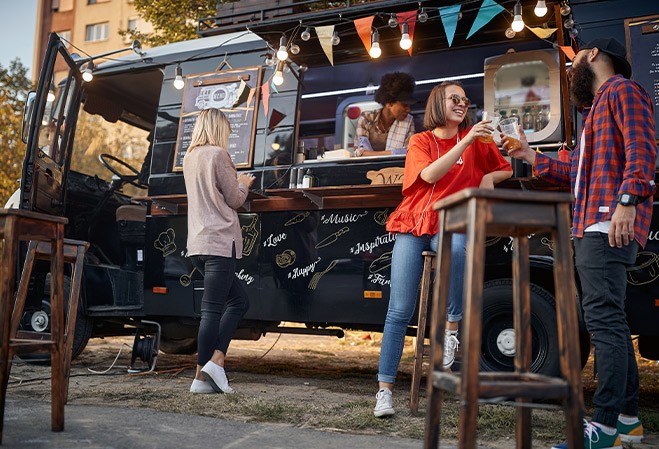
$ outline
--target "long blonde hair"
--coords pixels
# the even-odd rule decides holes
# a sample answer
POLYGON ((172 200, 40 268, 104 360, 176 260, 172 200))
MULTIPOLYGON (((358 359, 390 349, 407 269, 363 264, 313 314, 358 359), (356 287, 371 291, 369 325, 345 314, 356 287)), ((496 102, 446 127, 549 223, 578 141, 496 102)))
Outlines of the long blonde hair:
POLYGON ((201 111, 197 118, 191 137, 190 144, 187 151, 191 152, 195 147, 208 145, 220 147, 227 150, 231 130, 229 122, 225 115, 220 109, 214 108, 210 108, 201 111))

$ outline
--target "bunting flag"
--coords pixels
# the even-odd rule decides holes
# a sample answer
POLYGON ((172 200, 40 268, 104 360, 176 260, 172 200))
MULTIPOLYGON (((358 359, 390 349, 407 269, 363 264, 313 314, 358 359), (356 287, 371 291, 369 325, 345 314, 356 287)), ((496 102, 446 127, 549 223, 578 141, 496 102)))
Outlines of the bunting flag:
MULTIPOLYGON (((405 21, 408 25, 408 33, 411 41, 413 42, 413 38, 415 25, 416 22, 417 10, 412 11, 397 13, 396 16, 402 33, 402 25, 405 21)), ((413 46, 408 49, 409 56, 412 56, 413 46)))
POLYGON ((564 53, 570 62, 571 61, 575 58, 576 55, 574 49, 570 46, 559 46, 559 47, 564 53))
POLYGON ((270 120, 269 121, 268 127, 271 131, 279 125, 286 116, 287 115, 283 113, 273 108, 273 109, 270 120))
POLYGON ((267 82, 261 86, 262 99, 264 108, 263 107, 264 117, 267 119, 269 104, 269 98, 270 94, 269 83, 267 82))
POLYGON ((270 80, 270 87, 275 93, 279 93, 278 89, 272 77, 270 80))
POLYGON ((493 0, 484 0, 479 11, 475 20, 468 34, 467 39, 468 39, 475 33, 492 20, 491 19, 506 9, 504 8, 493 0))
POLYGON ((454 38, 460 11, 461 5, 459 4, 440 8, 439 11, 442 23, 444 27, 448 42, 449 47, 451 47, 454 38))
POLYGON ((334 65, 333 60, 333 50, 332 39, 334 31, 334 25, 323 26, 315 27, 315 30, 322 48, 332 66, 334 65))
POLYGON ((374 19, 374 16, 370 16, 359 19, 354 20, 354 24, 357 31, 367 51, 370 52, 371 46, 371 35, 372 23, 374 19))
POLYGON ((551 28, 533 27, 529 27, 527 26, 526 28, 533 32, 536 36, 542 39, 546 39, 550 37, 555 31, 556 33, 557 28, 551 28))

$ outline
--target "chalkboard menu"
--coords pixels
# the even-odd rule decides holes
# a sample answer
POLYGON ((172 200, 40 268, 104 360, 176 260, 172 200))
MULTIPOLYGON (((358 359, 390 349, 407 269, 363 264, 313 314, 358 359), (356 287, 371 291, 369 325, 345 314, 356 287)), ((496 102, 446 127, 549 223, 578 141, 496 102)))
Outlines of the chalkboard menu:
POLYGON ((659 15, 649 16, 629 19, 625 20, 627 46, 633 73, 632 77, 643 86, 653 99, 655 116, 655 136, 659 141, 659 15))
POLYGON ((210 108, 217 108, 223 111, 231 125, 231 131, 228 151, 236 167, 251 167, 253 159, 253 149, 255 134, 261 76, 261 66, 248 68, 194 75, 186 77, 178 131, 176 151, 173 170, 182 170, 183 160, 189 146, 193 129, 198 115, 202 110, 210 108))

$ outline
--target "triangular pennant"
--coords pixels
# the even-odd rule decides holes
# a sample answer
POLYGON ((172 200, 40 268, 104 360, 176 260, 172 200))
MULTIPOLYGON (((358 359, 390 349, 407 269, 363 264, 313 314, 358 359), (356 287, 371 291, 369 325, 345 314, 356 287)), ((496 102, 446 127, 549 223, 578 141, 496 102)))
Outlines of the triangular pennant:
POLYGON ((268 81, 261 86, 261 90, 262 96, 264 117, 267 119, 269 105, 269 101, 270 91, 268 81))
POLYGON ((316 34, 318 35, 319 41, 323 50, 332 66, 333 66, 333 50, 332 39, 334 31, 334 25, 329 25, 325 26, 315 27, 316 34))
POLYGON ((286 117, 286 114, 284 114, 276 109, 273 109, 270 120, 269 119, 268 129, 273 130, 276 126, 280 124, 282 120, 286 117))
POLYGON ((270 87, 275 93, 279 93, 278 89, 275 83, 273 78, 271 78, 270 83, 270 87))
POLYGON ((370 52, 371 46, 371 33, 372 23, 375 16, 371 16, 358 19, 354 20, 354 24, 357 31, 367 51, 370 52))
POLYGON ((550 37, 555 31, 556 33, 557 28, 552 28, 532 27, 528 27, 527 25, 526 29, 527 28, 531 31, 538 37, 542 39, 546 39, 550 37))
POLYGON ((479 30, 484 26, 491 21, 491 19, 506 9, 504 8, 493 0, 484 0, 482 5, 473 24, 468 34, 467 39, 469 39, 473 34, 479 30))
MULTIPOLYGON (((402 24, 406 22, 408 25, 408 33, 411 41, 413 41, 414 30, 416 21, 417 10, 407 12, 397 13, 397 20, 399 24, 402 33, 402 24)), ((408 50, 409 55, 412 56, 412 51, 413 47, 410 47, 408 50)))
POLYGON ((444 27, 448 42, 449 47, 451 47, 454 38, 460 11, 461 5, 458 4, 454 5, 440 8, 439 11, 441 17, 442 23, 444 27))
POLYGON ((559 46, 559 47, 565 54, 568 59, 568 60, 572 61, 575 57, 576 55, 574 49, 570 46, 559 46))

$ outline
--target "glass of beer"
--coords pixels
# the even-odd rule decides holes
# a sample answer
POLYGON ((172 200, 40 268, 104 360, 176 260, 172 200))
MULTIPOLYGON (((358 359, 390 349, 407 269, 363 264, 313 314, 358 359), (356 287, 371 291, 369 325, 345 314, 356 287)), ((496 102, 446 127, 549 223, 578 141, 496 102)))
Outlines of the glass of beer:
POLYGON ((483 111, 482 116, 482 120, 484 121, 488 120, 491 121, 490 125, 493 129, 489 136, 483 137, 479 137, 479 141, 488 144, 493 142, 493 134, 496 130, 499 123, 501 119, 501 115, 497 113, 487 111, 483 111))
POLYGON ((521 145, 519 131, 519 125, 517 116, 511 118, 507 118, 500 121, 499 125, 503 135, 508 137, 508 151, 521 149, 521 145))

